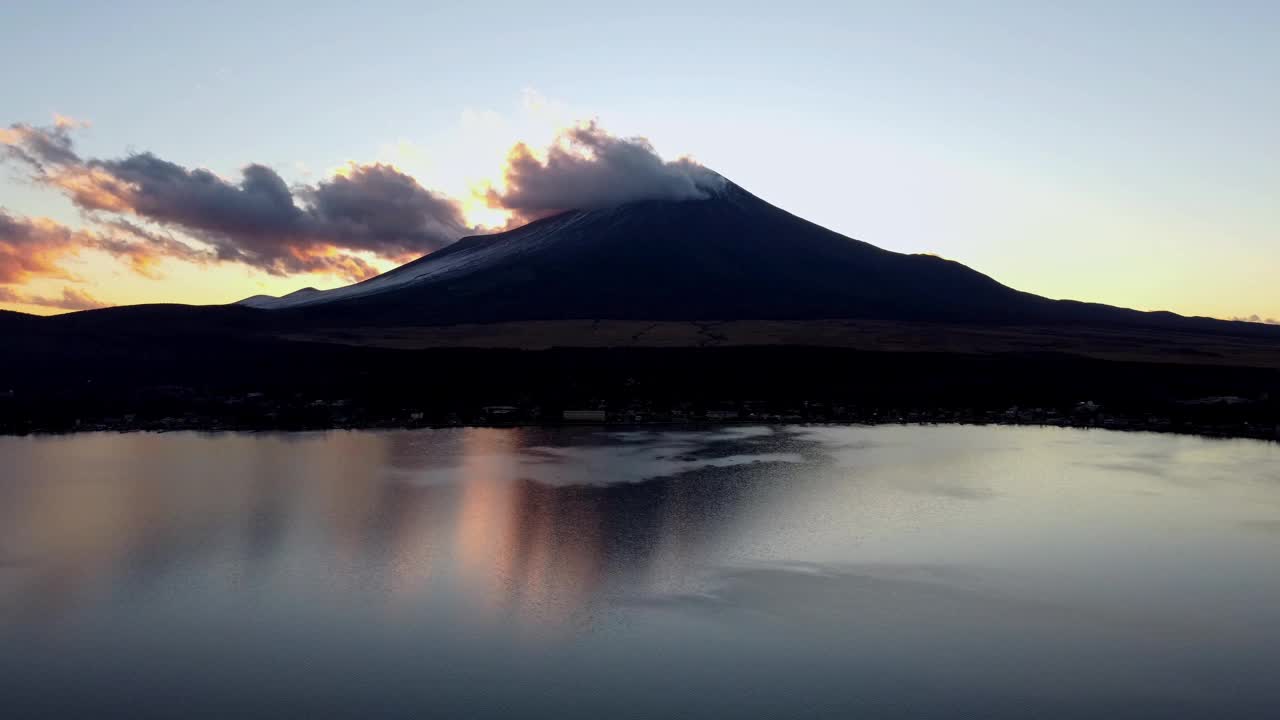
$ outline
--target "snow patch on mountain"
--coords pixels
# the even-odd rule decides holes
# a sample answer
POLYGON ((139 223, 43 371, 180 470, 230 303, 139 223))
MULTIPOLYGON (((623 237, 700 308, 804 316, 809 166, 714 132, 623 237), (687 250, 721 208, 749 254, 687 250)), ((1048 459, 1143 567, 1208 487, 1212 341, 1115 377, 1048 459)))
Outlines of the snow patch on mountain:
POLYGON ((301 307, 378 294, 414 285, 422 285, 443 281, 455 276, 472 272, 533 252, 556 237, 558 233, 576 224, 592 212, 577 211, 562 214, 497 236, 474 236, 462 239, 452 246, 360 283, 325 291, 297 292, 279 297, 260 295, 243 300, 236 304, 270 310, 301 307))

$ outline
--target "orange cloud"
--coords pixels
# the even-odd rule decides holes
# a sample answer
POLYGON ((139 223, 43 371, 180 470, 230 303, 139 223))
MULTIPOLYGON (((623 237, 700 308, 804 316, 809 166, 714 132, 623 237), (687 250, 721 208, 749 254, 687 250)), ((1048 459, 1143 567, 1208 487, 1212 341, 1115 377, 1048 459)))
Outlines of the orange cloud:
POLYGON ((157 234, 123 220, 108 221, 100 225, 106 232, 74 230, 47 218, 29 218, 12 215, 0 208, 0 284, 22 284, 37 276, 70 280, 76 279, 61 263, 87 250, 104 252, 125 262, 140 275, 157 278, 156 266, 161 259, 174 258, 190 262, 212 262, 215 258, 212 252, 197 250, 168 236, 157 234))
POLYGON ((55 128, 62 128, 71 129, 89 127, 91 123, 57 113, 53 113, 54 122, 55 128))
POLYGON ((136 191, 129 183, 122 182, 110 173, 100 168, 79 165, 54 170, 45 175, 45 182, 64 191, 76 205, 86 209, 122 213, 134 211, 131 198, 136 191))
POLYGON ((169 258, 197 264, 207 264, 217 261, 216 255, 209 250, 197 249, 166 234, 149 230, 127 220, 118 218, 98 221, 98 226, 118 234, 95 236, 90 244, 92 248, 106 252, 128 263, 136 273, 154 279, 160 277, 156 267, 161 260, 169 258), (126 241, 125 236, 133 239, 126 241))
POLYGON ((87 292, 70 287, 64 287, 60 296, 42 296, 25 293, 4 287, 0 287, 0 302, 46 307, 75 311, 108 307, 108 303, 103 302, 91 296, 87 292))
POLYGON ((46 218, 32 219, 13 217, 0 208, 0 283, 21 283, 36 276, 72 279, 71 275, 59 264, 68 257, 77 254, 84 245, 87 237, 46 218))

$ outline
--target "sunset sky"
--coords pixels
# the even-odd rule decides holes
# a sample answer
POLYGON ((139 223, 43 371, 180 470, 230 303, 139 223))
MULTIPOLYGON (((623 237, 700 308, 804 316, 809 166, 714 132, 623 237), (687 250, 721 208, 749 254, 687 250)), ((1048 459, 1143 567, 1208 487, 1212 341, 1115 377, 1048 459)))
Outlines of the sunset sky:
POLYGON ((1280 317, 1280 2, 886 3, 647 3, 621 8, 592 3, 228 2, 195 6, 165 2, 47 2, 6 3, 0 30, 0 308, 40 313, 139 302, 223 303, 260 293, 281 294, 306 286, 336 287, 394 266, 477 230, 562 207, 533 201, 526 182, 558 161, 546 149, 559 141, 565 163, 603 161, 614 152, 648 163, 641 135, 669 162, 688 155, 777 206, 840 232, 895 251, 935 253, 965 263, 1013 287, 1049 296, 1220 317, 1280 317))

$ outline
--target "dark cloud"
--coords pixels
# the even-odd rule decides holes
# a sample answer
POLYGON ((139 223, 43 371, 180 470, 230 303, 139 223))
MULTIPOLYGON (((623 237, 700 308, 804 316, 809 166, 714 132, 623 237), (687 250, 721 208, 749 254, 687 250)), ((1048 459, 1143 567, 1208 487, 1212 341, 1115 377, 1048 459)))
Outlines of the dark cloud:
POLYGON ((511 210, 522 219, 532 219, 568 209, 598 209, 646 199, 684 200, 703 199, 725 182, 722 177, 688 159, 665 162, 645 138, 618 138, 591 122, 565 130, 545 154, 545 159, 539 159, 526 144, 517 144, 508 155, 504 191, 489 189, 486 198, 489 206, 511 210))
POLYGON ((262 165, 250 165, 243 170, 240 183, 233 184, 204 169, 192 170, 144 152, 119 160, 93 160, 55 175, 50 181, 65 191, 75 204, 87 210, 128 213, 162 225, 178 228, 211 245, 218 259, 253 264, 278 274, 307 270, 308 253, 292 247, 293 235, 304 214, 293 202, 292 194, 278 174, 262 165))
POLYGON ((401 263, 453 242, 468 231, 457 202, 424 189, 416 180, 392 167, 380 164, 353 166, 343 175, 293 191, 275 171, 259 164, 244 167, 239 183, 231 183, 204 169, 190 169, 145 153, 111 161, 93 160, 55 174, 51 180, 83 209, 131 214, 182 231, 210 245, 220 260, 247 264, 277 275, 311 272, 331 273, 356 281, 378 274, 376 269, 355 253, 365 253, 401 263))
POLYGON ((4 302, 54 308, 72 311, 94 309, 108 307, 110 303, 105 303, 93 297, 85 291, 70 287, 64 287, 60 296, 44 296, 25 293, 4 287, 0 287, 0 302, 4 302))
POLYGON ((274 172, 262 166, 252 165, 244 169, 241 184, 234 185, 203 169, 190 170, 147 153, 112 161, 93 160, 55 180, 78 206, 89 210, 128 211, 152 221, 203 231, 214 231, 233 235, 252 234, 268 235, 287 231, 300 213, 293 203, 289 190, 274 172))
POLYGON ((21 123, 12 124, 8 128, 0 129, 0 142, 9 156, 27 165, 38 174, 45 174, 53 167, 79 164, 80 158, 74 151, 70 131, 83 124, 65 117, 57 117, 53 126, 39 127, 21 123))
POLYGON ((1280 319, 1272 318, 1268 317, 1264 318, 1256 314, 1247 317, 1239 316, 1235 316, 1229 319, 1233 321, 1261 323, 1275 325, 1280 325, 1280 319))
POLYGON ((41 181, 62 189, 77 206, 87 211, 129 214, 181 232, 209 245, 218 260, 246 264, 276 275, 313 272, 334 274, 357 281, 376 275, 378 270, 359 255, 366 254, 401 263, 440 248, 468 233, 458 202, 422 187, 414 178, 386 164, 352 165, 343 174, 308 187, 291 188, 273 169, 256 163, 243 168, 238 182, 228 181, 207 170, 188 168, 146 152, 119 159, 84 159, 75 152, 69 134, 70 122, 49 127, 13 126, 0 136, 12 155, 32 167, 41 181))
POLYGON ((425 189, 413 178, 388 164, 354 165, 346 173, 302 190, 300 194, 307 202, 307 224, 311 231, 326 236, 333 242, 395 260, 409 260, 450 243, 469 231, 456 201, 425 189))

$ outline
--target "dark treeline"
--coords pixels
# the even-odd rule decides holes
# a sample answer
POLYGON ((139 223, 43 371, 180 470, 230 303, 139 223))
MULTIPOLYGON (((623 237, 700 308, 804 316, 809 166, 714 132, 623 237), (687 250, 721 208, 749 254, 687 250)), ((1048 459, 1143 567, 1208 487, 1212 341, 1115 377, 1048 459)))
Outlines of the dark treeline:
POLYGON ((698 417, 708 409, 731 410, 749 416, 858 421, 909 413, 920 419, 966 420, 1012 409, 1036 409, 1064 416, 1079 413, 1081 404, 1126 418, 1158 418, 1177 426, 1248 425, 1251 435, 1268 436, 1280 421, 1280 370, 1209 365, 1131 363, 1097 360, 1066 354, 959 354, 862 351, 809 347, 498 350, 444 349, 413 351, 375 349, 193 333, 188 339, 175 335, 121 338, 103 334, 68 339, 25 334, 18 350, 0 355, 0 430, 11 433, 99 428, 278 428, 382 426, 490 421, 485 406, 513 406, 507 420, 542 421, 558 419, 565 409, 607 409, 613 418, 698 417))

